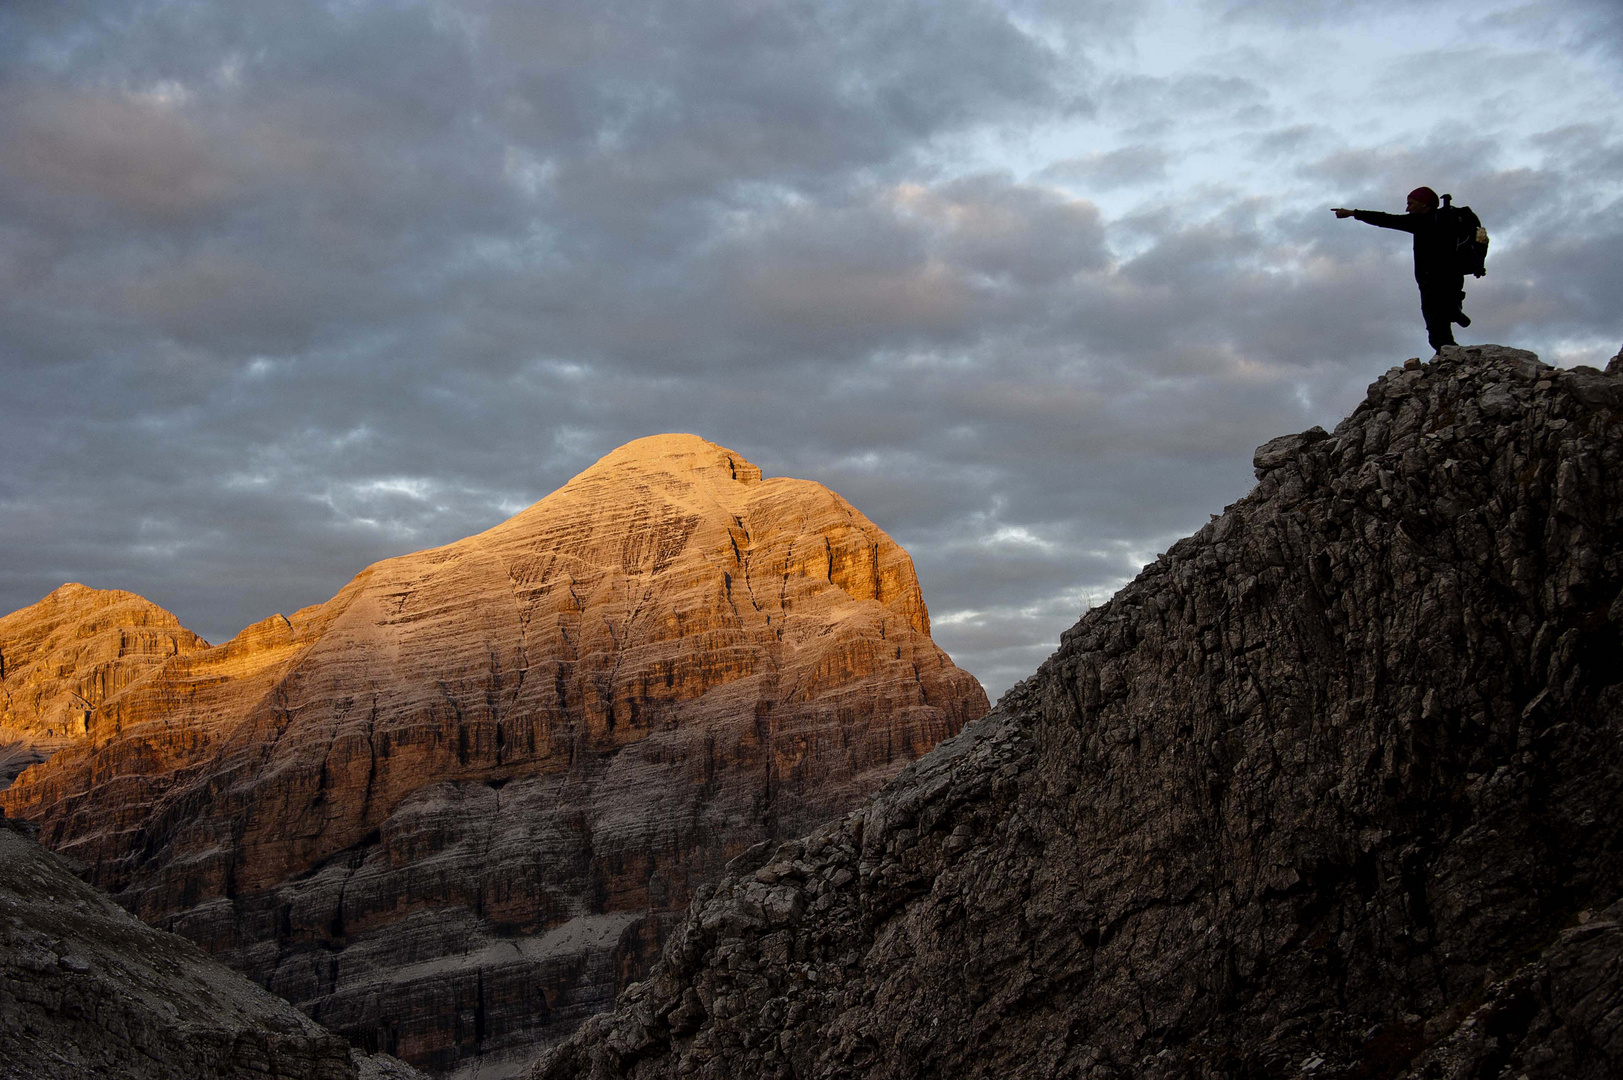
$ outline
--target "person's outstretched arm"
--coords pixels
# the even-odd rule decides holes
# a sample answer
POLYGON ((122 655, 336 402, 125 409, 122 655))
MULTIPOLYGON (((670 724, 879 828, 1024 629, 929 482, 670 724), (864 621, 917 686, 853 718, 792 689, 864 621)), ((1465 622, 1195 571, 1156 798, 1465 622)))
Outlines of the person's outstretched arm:
POLYGON ((1339 218, 1352 217, 1359 221, 1380 227, 1414 233, 1423 215, 1411 214, 1393 214, 1381 212, 1342 208, 1333 208, 1333 212, 1339 218))

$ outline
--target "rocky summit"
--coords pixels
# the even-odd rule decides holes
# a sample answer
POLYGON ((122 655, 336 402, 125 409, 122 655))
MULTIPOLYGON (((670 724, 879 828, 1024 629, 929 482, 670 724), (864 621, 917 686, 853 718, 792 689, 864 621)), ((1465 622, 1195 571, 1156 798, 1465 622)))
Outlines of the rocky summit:
POLYGON ((207 643, 181 626, 173 614, 135 594, 113 590, 98 590, 69 582, 30 607, 0 618, 0 791, 7 787, 18 773, 60 749, 88 736, 90 720, 104 701, 145 677, 171 657, 207 648, 207 643))
POLYGON ((438 1072, 496 1077, 610 1002, 617 987, 642 973, 697 885, 756 842, 795 835, 845 812, 912 760, 987 711, 985 692, 930 641, 928 615, 907 553, 839 496, 814 482, 767 478, 736 453, 691 435, 664 435, 627 444, 512 520, 461 542, 370 566, 327 604, 263 621, 219 647, 183 650, 81 713, 82 734, 0 794, 5 813, 37 823, 41 839, 151 925, 178 932, 368 1050, 382 1050, 438 1072))
POLYGON ((863 807, 792 842, 761 845, 732 862, 719 885, 701 890, 652 974, 536 1065, 535 1080, 625 1077, 966 1078, 1616 1078, 1623 1069, 1623 359, 1608 369, 1553 370, 1528 353, 1488 346, 1446 349, 1432 363, 1389 372, 1340 426, 1274 440, 1256 452, 1256 490, 1161 556, 1108 603, 1086 614, 1035 676, 1011 690, 990 715, 910 766, 863 807))

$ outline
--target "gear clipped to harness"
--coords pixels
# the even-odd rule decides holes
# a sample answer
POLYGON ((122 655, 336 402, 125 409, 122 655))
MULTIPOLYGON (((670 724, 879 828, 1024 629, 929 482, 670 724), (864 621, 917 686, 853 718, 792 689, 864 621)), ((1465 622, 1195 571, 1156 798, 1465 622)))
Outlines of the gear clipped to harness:
POLYGON ((1459 274, 1480 277, 1485 276, 1485 260, 1489 245, 1488 233, 1478 217, 1468 206, 1453 207, 1451 195, 1445 194, 1441 196, 1442 206, 1438 212, 1454 241, 1454 260, 1459 274))

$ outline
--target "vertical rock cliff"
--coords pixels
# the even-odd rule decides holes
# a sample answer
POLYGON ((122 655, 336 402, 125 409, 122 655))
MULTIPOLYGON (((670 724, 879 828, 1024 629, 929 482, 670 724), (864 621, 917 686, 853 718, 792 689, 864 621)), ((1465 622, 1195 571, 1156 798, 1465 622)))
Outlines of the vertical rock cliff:
POLYGON ((930 642, 928 617, 908 555, 840 497, 813 482, 767 478, 737 454, 693 436, 669 435, 629 443, 512 520, 474 538, 368 567, 328 604, 262 622, 221 647, 175 656, 156 673, 91 713, 90 739, 63 750, 0 795, 7 813, 38 822, 43 843, 88 865, 87 875, 148 922, 189 937, 334 1029, 432 1070, 498 1070, 502 1054, 532 1056, 535 1043, 569 1030, 651 960, 668 920, 725 861, 764 838, 792 835, 846 809, 987 707, 981 687, 930 642))
POLYGON ((801 838, 736 859, 719 887, 701 891, 653 975, 537 1064, 534 1078, 682 1077, 1379 1078, 1602 1078, 1623 1076, 1623 376, 1589 369, 1554 370, 1527 353, 1492 346, 1449 350, 1420 370, 1392 370, 1338 428, 1276 439, 1256 452, 1257 487, 1066 633, 1058 652, 990 714, 907 769, 862 808, 801 838))

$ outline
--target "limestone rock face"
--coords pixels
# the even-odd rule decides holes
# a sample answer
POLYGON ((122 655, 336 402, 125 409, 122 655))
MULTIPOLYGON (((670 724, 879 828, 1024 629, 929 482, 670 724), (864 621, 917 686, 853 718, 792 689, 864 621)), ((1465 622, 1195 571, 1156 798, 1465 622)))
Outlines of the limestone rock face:
POLYGON ((41 848, 14 823, 0 818, 0 1080, 82 1080, 95 1075, 140 1080, 424 1080, 423 1075, 390 1057, 355 1053, 343 1038, 319 1027, 292 1006, 206 956, 186 939, 147 927, 98 890, 77 879, 64 863, 41 848))
POLYGON ((134 594, 67 583, 30 607, 0 618, 0 791, 24 768, 43 760, 62 747, 90 736, 90 724, 101 704, 152 673, 169 658, 208 647, 206 642, 181 626, 171 613, 134 594))
POLYGON ((690 435, 632 442, 506 523, 468 540, 368 567, 326 605, 267 620, 220 647, 176 656, 148 680, 105 702, 92 719, 93 741, 63 750, 0 796, 8 813, 38 821, 43 843, 88 865, 87 875, 147 921, 189 937, 337 1031, 431 1069, 498 1072, 503 1054, 518 1062, 610 1001, 616 987, 643 971, 695 886, 753 843, 795 834, 847 809, 987 707, 983 690, 930 642, 928 617, 908 555, 840 497, 813 482, 767 478, 735 453, 690 435))
POLYGON ((1274 441, 1258 452, 1256 490, 1168 552, 1064 635, 1059 651, 987 716, 909 767, 862 808, 797 840, 742 856, 716 889, 702 889, 652 975, 536 1065, 537 1080, 624 1077, 1394 1078, 1602 1078, 1623 1075, 1623 395, 1623 374, 1548 368, 1529 353, 1495 347, 1452 349, 1417 371, 1392 370, 1337 429, 1274 441))

